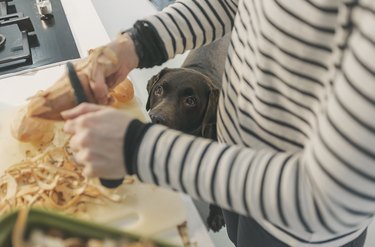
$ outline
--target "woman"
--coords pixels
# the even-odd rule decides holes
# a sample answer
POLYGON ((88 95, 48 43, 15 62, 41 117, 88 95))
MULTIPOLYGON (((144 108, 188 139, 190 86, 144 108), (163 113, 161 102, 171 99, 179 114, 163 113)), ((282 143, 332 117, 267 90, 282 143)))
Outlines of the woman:
POLYGON ((107 78, 98 70, 92 87, 98 101, 106 104, 107 86, 120 81, 133 69, 158 65, 184 51, 210 43, 231 31, 231 44, 229 48, 218 110, 218 143, 186 135, 158 125, 144 124, 123 113, 97 106, 85 104, 63 113, 67 120, 65 130, 73 135, 71 142, 77 161, 86 166, 87 174, 108 179, 118 179, 127 174, 137 174, 142 181, 178 190, 211 203, 215 203, 226 209, 225 218, 230 239, 238 246, 363 246, 366 230, 375 210, 375 86, 375 4, 369 0, 358 1, 306 0, 291 1, 281 0, 251 1, 221 0, 194 1, 182 0, 168 7, 158 14, 137 22, 133 28, 107 46, 118 54, 120 65, 114 74, 107 78))

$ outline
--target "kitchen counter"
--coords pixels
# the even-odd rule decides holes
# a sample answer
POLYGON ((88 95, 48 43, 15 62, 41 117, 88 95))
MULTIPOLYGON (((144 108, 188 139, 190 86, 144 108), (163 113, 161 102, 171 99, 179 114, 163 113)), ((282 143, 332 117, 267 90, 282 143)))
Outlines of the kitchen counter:
MULTIPOLYGON (((69 23, 81 57, 87 56, 89 49, 108 43, 112 37, 113 39, 117 32, 130 27, 135 20, 156 11, 150 3, 146 0, 139 0, 135 1, 125 0, 108 0, 104 1, 88 0, 61 0, 69 23), (111 11, 118 9, 116 13, 111 11)), ((49 86, 61 76, 65 68, 61 63, 46 67, 15 74, 0 79, 0 110, 4 107, 13 106, 17 106, 25 103, 26 99, 40 90, 49 86)), ((196 243, 201 246, 207 247, 214 246, 202 221, 190 197, 181 194, 181 199, 185 206, 188 219, 188 224, 191 241, 196 243)), ((134 82, 136 96, 144 107, 147 98, 146 85, 149 78, 160 70, 161 66, 146 70, 136 70, 130 74, 130 79, 134 82)), ((157 236, 178 244, 181 243, 176 230, 172 230, 157 236)), ((184 57, 183 55, 172 61, 168 62, 167 66, 172 67, 179 67, 184 57)))

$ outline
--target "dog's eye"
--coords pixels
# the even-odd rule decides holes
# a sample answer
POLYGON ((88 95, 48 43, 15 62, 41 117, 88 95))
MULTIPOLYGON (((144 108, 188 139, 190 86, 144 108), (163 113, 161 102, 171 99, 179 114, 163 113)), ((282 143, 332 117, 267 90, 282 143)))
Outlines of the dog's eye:
POLYGON ((161 96, 163 93, 163 87, 161 86, 157 86, 154 91, 154 95, 159 96, 161 96))
POLYGON ((195 106, 197 103, 197 99, 194 97, 190 96, 185 99, 185 104, 189 106, 195 106))

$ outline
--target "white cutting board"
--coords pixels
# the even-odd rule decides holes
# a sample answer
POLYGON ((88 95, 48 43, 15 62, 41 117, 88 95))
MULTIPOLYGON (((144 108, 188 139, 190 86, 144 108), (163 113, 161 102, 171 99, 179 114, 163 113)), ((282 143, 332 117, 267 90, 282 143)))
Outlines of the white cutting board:
MULTIPOLYGON (((169 190, 150 185, 137 183, 129 185, 123 185, 118 189, 126 195, 125 201, 118 203, 110 203, 104 206, 89 206, 89 213, 94 221, 120 227, 132 232, 147 235, 154 235, 174 228, 178 225, 184 222, 187 218, 184 205, 183 204, 180 195, 169 190)), ((18 107, 0 105, 0 175, 9 166, 24 159, 26 150, 36 150, 32 145, 19 142, 10 135, 10 123, 18 107)), ((141 120, 145 120, 145 113, 139 106, 139 101, 136 99, 129 104, 121 108, 132 114, 141 120)), ((61 123, 55 128, 62 128, 61 123)), ((59 140, 54 142, 60 142, 59 140)))

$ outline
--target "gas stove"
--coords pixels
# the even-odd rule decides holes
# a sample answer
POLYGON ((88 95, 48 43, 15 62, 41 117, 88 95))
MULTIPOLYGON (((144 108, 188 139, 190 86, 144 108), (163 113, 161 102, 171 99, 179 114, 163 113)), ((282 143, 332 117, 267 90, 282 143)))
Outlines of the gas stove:
POLYGON ((81 57, 80 56, 62 6, 60 0, 0 0, 0 77, 11 75, 14 73, 73 59, 81 57))

